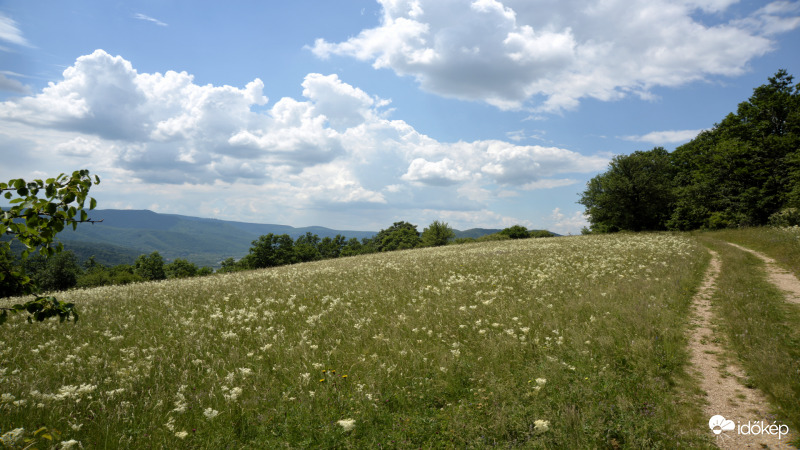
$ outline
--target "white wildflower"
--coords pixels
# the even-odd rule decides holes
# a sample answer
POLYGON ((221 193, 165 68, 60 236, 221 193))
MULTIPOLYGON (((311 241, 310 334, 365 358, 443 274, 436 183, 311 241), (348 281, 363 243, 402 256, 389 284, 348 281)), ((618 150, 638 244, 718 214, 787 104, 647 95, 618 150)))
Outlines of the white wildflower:
POLYGON ((70 449, 76 446, 76 444, 79 448, 83 448, 80 442, 76 440, 72 439, 68 441, 63 441, 62 440, 60 449, 70 449))
POLYGON ((216 417, 219 413, 219 411, 213 409, 209 407, 210 408, 205 409, 203 413, 206 418, 210 420, 216 417))
POLYGON ((344 432, 352 430, 355 426, 355 419, 342 419, 344 420, 339 420, 337 423, 342 427, 344 432))
POLYGON ((544 420, 538 419, 540 420, 535 420, 534 425, 534 431, 537 433, 543 433, 549 430, 550 425, 550 421, 544 420))

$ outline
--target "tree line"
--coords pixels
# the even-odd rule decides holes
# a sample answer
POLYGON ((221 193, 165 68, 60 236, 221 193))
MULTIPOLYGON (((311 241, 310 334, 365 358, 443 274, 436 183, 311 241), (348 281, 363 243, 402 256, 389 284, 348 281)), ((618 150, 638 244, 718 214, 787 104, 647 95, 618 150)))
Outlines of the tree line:
MULTIPOLYGON (((555 236, 547 231, 529 231, 524 226, 516 225, 504 229, 497 233, 475 238, 455 238, 455 232, 447 223, 436 220, 420 233, 415 225, 405 221, 397 222, 370 238, 347 238, 341 235, 321 238, 310 232, 293 239, 287 234, 278 235, 270 233, 252 241, 249 253, 239 260, 231 257, 224 260, 216 271, 210 267, 199 267, 186 259, 179 258, 167 263, 158 251, 139 256, 134 263, 105 266, 99 263, 92 257, 81 263, 73 252, 68 250, 48 255, 34 254, 24 258, 13 254, 8 248, 0 247, 0 266, 12 267, 29 277, 43 292, 60 291, 76 287, 83 288, 209 275, 215 273, 225 273, 372 253, 482 241, 555 236)), ((25 294, 9 280, 0 280, 0 298, 25 294)))
POLYGON ((623 231, 716 229, 720 228, 769 225, 800 225, 800 84, 793 85, 793 76, 780 69, 767 83, 755 88, 751 97, 711 129, 702 132, 694 139, 670 152, 661 147, 614 157, 607 171, 590 180, 578 203, 585 205, 590 224, 583 233, 599 233, 623 231))

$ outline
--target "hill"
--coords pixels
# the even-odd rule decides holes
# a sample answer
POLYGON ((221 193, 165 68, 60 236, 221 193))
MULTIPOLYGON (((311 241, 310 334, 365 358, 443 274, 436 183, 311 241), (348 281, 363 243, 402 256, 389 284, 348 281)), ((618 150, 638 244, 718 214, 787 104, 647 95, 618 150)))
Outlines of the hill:
MULTIPOLYGON (((74 251, 81 262, 93 255, 103 265, 131 264, 140 255, 158 251, 168 262, 177 258, 187 259, 198 265, 217 267, 222 260, 231 257, 238 259, 248 254, 252 242, 260 236, 272 233, 277 235, 286 234, 295 239, 309 232, 322 238, 342 235, 348 238, 369 238, 375 235, 374 231, 337 230, 319 226, 297 227, 275 224, 263 224, 204 218, 173 214, 164 214, 146 210, 128 210, 107 209, 93 211, 91 217, 102 223, 81 225, 76 230, 66 229, 58 235, 66 249, 74 251)), ((499 232, 500 229, 472 228, 464 231, 454 230, 457 238, 475 238, 499 232)), ((422 230, 424 225, 417 227, 422 230)))
POLYGON ((265 234, 288 234, 294 239, 309 232, 325 237, 340 234, 348 238, 359 238, 370 237, 376 233, 369 231, 335 230, 318 226, 302 227, 298 228, 285 225, 238 222, 170 214, 162 214, 146 210, 108 210, 94 210, 92 218, 103 222, 96 224, 79 226, 77 230, 65 229, 59 236, 66 249, 75 251, 81 259, 97 252, 98 261, 108 264, 131 263, 138 255, 158 251, 167 261, 179 258, 185 258, 199 265, 218 266, 219 262, 228 257, 240 258, 247 254, 252 241, 265 234), (112 252, 115 256, 110 258, 101 258, 100 253, 112 252))

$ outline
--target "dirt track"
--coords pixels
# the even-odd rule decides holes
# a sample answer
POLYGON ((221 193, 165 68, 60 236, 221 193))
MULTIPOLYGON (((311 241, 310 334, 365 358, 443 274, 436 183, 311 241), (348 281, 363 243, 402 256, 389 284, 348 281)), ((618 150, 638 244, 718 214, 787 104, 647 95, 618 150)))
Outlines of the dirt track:
MULTIPOLYGON (((708 418, 719 415, 733 422, 738 429, 719 432, 715 437, 717 445, 724 449, 739 449, 744 448, 795 449, 788 444, 794 434, 778 439, 778 435, 766 434, 747 435, 738 433, 739 425, 762 421, 766 425, 772 425, 773 421, 769 415, 769 406, 763 394, 759 390, 746 387, 742 382, 745 378, 744 372, 727 358, 723 358, 723 340, 719 331, 714 329, 714 323, 710 300, 721 268, 721 262, 718 253, 711 251, 712 259, 701 286, 693 300, 694 311, 693 326, 690 337, 691 362, 694 370, 701 380, 701 387, 707 394, 708 404, 705 409, 708 418)), ((787 293, 790 301, 800 301, 800 283, 793 275, 788 274, 794 280, 795 286, 789 281, 783 281, 781 285, 772 279, 775 267, 770 267, 768 262, 769 279, 783 290, 796 289, 791 293, 787 293)), ((746 251, 751 250, 735 246, 746 251)))

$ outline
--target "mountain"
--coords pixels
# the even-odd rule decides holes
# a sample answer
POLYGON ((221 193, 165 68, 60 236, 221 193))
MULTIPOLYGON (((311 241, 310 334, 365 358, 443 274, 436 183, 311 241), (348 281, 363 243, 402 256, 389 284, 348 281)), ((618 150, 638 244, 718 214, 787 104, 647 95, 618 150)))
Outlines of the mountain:
MULTIPOLYGON (((99 263, 106 265, 132 264, 138 255, 147 254, 158 251, 167 262, 181 257, 201 266, 219 267, 221 261, 230 257, 238 259, 248 254, 252 242, 263 234, 287 234, 294 239, 309 232, 323 238, 341 234, 347 238, 369 238, 377 233, 372 231, 336 230, 320 226, 298 227, 274 224, 262 224, 203 218, 172 214, 162 214, 147 210, 126 210, 107 209, 91 211, 90 219, 103 221, 95 224, 82 224, 73 231, 70 226, 59 234, 59 239, 64 243, 65 249, 74 251, 80 262, 94 256, 99 263)), ((468 237, 476 238, 501 231, 497 229, 474 228, 465 231, 454 230, 457 238, 468 237)))
POLYGON ((102 258, 97 254, 97 261, 106 264, 132 263, 136 256, 157 251, 168 261, 183 257, 199 265, 218 266, 221 261, 229 257, 239 259, 247 254, 253 240, 268 233, 289 235, 294 239, 308 232, 324 237, 335 237, 338 233, 348 238, 361 238, 374 236, 375 232, 331 229, 317 226, 299 228, 283 225, 250 223, 201 218, 181 215, 156 213, 148 210, 108 210, 92 210, 91 219, 103 221, 95 224, 81 224, 74 232, 70 227, 59 233, 59 238, 64 244, 66 249, 75 251, 80 260, 92 255, 93 250, 101 253, 110 252, 114 254, 111 258, 102 258), (124 261, 126 255, 133 255, 129 261, 124 261))

